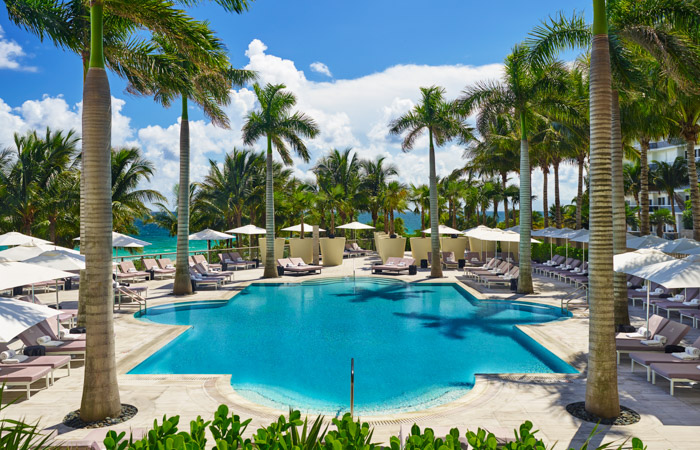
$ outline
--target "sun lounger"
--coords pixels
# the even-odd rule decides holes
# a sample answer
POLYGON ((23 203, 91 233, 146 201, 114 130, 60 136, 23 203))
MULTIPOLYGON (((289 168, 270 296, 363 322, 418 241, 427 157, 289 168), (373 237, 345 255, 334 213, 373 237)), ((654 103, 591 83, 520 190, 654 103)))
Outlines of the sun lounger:
POLYGON ((656 385, 656 379, 657 375, 667 379, 670 383, 670 395, 674 396, 675 383, 682 382, 700 382, 700 365, 697 361, 679 364, 673 363, 653 363, 649 366, 652 373, 652 383, 656 385))
POLYGON ((655 335, 655 339, 661 336, 666 337, 666 342, 661 345, 645 345, 646 340, 636 341, 638 340, 616 340, 617 363, 619 364, 621 354, 627 354, 635 352, 664 352, 664 345, 677 345, 689 331, 690 327, 676 322, 670 321, 655 335))
POLYGON ((640 340, 653 338, 657 334, 662 330, 664 326, 670 322, 670 320, 659 315, 654 314, 649 317, 648 330, 648 336, 643 336, 636 332, 631 333, 623 332, 617 333, 616 340, 640 340))
POLYGON ((226 265, 227 269, 232 267, 236 269, 242 268, 245 269, 249 267, 255 267, 256 263, 255 261, 244 260, 241 255, 237 252, 229 252, 227 253, 220 253, 219 256, 221 262, 226 265))
POLYGON ((143 271, 138 271, 135 267, 132 261, 122 261, 119 265, 120 272, 117 273, 117 279, 128 280, 134 280, 138 279, 149 280, 150 278, 150 273, 143 271))
POLYGON ((415 265, 415 259, 411 258, 389 257, 384 264, 376 264, 371 267, 371 274, 378 274, 386 272, 392 273, 399 274, 404 271, 409 271, 411 266, 415 265))
MULTIPOLYGON (((78 310, 74 309, 60 308, 61 313, 58 317, 60 322, 67 322, 71 324, 78 314, 78 310)), ((17 297, 17 300, 25 301, 27 302, 45 306, 55 309, 55 304, 45 304, 40 301, 36 296, 30 295, 23 296, 17 297)))
MULTIPOLYGON (((695 364, 700 364, 700 358, 689 360, 679 358, 670 353, 665 353, 655 352, 651 353, 647 352, 634 353, 629 353, 629 355, 631 362, 631 371, 634 372, 635 363, 644 367, 647 369, 647 381, 651 381, 651 374, 650 365, 657 363, 666 363, 670 364, 695 362, 695 364)), ((700 336, 689 347, 700 348, 700 336)))
POLYGON ((65 282, 62 278, 57 280, 50 280, 34 283, 27 285, 23 286, 24 289, 36 291, 40 289, 44 292, 49 291, 53 288, 54 289, 58 288, 60 290, 65 290, 65 282))
POLYGON ((287 273, 300 275, 301 274, 315 274, 316 272, 321 273, 323 267, 319 265, 310 265, 305 263, 302 258, 283 258, 277 260, 277 265, 283 269, 282 271, 283 275, 287 273))
POLYGON ((519 274, 519 267, 513 265, 512 269, 505 274, 496 276, 484 276, 480 277, 480 282, 487 284, 487 288, 491 288, 491 285, 506 285, 510 286, 512 280, 518 278, 519 274))
POLYGON ((700 310, 691 310, 686 309, 682 310, 679 310, 680 322, 682 323, 684 318, 690 318, 693 328, 698 328, 698 324, 700 321, 700 310))
POLYGON ((45 377, 46 387, 47 389, 50 384, 50 378, 51 368, 48 366, 29 366, 27 367, 0 367, 0 384, 5 384, 5 392, 11 391, 6 388, 12 386, 20 386, 25 388, 27 399, 31 398, 31 385, 35 382, 45 377))
MULTIPOLYGON (((47 355, 70 355, 73 357, 71 361, 83 361, 86 353, 86 344, 85 340, 64 341, 57 340, 51 341, 57 345, 40 344, 44 346, 47 355)), ((30 346, 39 345, 37 340, 43 336, 47 336, 41 328, 35 325, 21 333, 18 337, 25 346, 30 346)))
POLYGON ((143 263, 146 270, 152 273, 154 279, 158 277, 165 278, 172 276, 174 277, 176 270, 175 268, 160 268, 157 263, 155 259, 143 259, 143 263))
POLYGON ((505 261, 499 260, 496 267, 490 269, 476 268, 468 271, 468 275, 469 275, 478 280, 482 276, 491 276, 502 275, 508 272, 512 268, 512 264, 505 261))
POLYGON ((209 270, 209 267, 205 266, 201 263, 197 263, 189 268, 204 277, 217 278, 215 277, 221 278, 224 282, 233 280, 234 272, 232 271, 217 271, 209 270))
POLYGON ((653 303, 657 313, 662 310, 666 311, 667 317, 670 318, 671 312, 676 312, 681 310, 694 309, 700 310, 700 301, 698 289, 687 289, 687 300, 684 293, 677 296, 671 297, 663 301, 653 303))
POLYGON ((7 359, 2 359, 2 353, 11 350, 5 345, 0 343, 0 369, 7 367, 13 367, 17 368, 38 366, 45 367, 50 367, 50 381, 52 385, 54 381, 54 371, 58 369, 65 368, 67 369, 67 375, 70 375, 70 365, 71 357, 66 355, 31 356, 16 354, 7 359))
POLYGON ((565 261, 565 257, 560 255, 555 255, 548 261, 541 263, 533 264, 533 270, 537 273, 543 273, 544 270, 557 266, 561 265, 565 261))
POLYGON ((176 270, 174 263, 168 258, 161 258, 156 260, 157 263, 159 268, 164 269, 171 269, 176 270))
POLYGON ((208 271, 219 271, 223 268, 221 264, 210 264, 207 260, 204 255, 198 254, 200 255, 194 255, 190 257, 194 264, 201 264, 206 267, 208 271))
POLYGON ((190 279, 193 284, 195 289, 199 288, 201 286, 214 286, 217 290, 223 283, 223 279, 218 277, 204 277, 197 273, 194 274, 190 273, 190 279))
POLYGON ((468 251, 466 254, 465 258, 465 262, 471 266, 483 266, 485 263, 485 261, 481 261, 479 252, 468 251))

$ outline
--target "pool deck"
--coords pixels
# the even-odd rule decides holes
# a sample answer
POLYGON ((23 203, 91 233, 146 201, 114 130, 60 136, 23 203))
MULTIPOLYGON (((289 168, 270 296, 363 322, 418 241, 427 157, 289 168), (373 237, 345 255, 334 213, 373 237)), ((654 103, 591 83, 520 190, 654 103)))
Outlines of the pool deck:
MULTIPOLYGON (((574 418, 565 411, 566 404, 584 399, 588 327, 587 311, 575 312, 571 319, 530 326, 520 326, 523 330, 558 356, 583 372, 575 375, 540 374, 478 375, 474 389, 457 401, 421 411, 362 417, 375 427, 375 440, 387 442, 389 436, 416 423, 422 428, 430 426, 441 430, 458 427, 461 433, 481 427, 491 430, 500 437, 511 437, 513 430, 526 420, 532 421, 547 444, 561 450, 582 445, 595 425, 574 418)), ((166 415, 181 415, 180 426, 186 430, 189 421, 201 415, 205 420, 211 418, 218 405, 224 403, 243 418, 253 419, 247 433, 287 412, 258 405, 238 395, 231 387, 228 375, 127 375, 128 371, 182 332, 187 328, 142 322, 133 318, 134 307, 125 306, 115 316, 117 365, 122 403, 134 404, 140 410, 136 417, 116 428, 121 429, 150 427, 154 419, 166 415)), ((666 380, 657 381, 657 386, 647 383, 643 369, 631 374, 629 359, 624 357, 619 367, 620 403, 641 413, 642 419, 638 424, 622 427, 601 426, 593 440, 595 444, 637 436, 651 449, 700 449, 700 387, 681 384, 676 387, 675 397, 670 397, 666 380)), ((83 374, 82 366, 76 365, 67 378, 64 370, 58 370, 56 384, 48 389, 33 392, 31 399, 7 394, 3 401, 17 400, 3 412, 6 417, 40 421, 43 428, 57 429, 62 440, 81 440, 90 430, 73 430, 62 425, 62 418, 80 405, 83 374)), ((479 298, 487 298, 530 301, 559 307, 561 298, 571 291, 572 287, 548 278, 535 277, 535 295, 520 296, 503 289, 475 289, 459 270, 446 270, 442 282, 459 283, 479 298)), ((136 285, 148 286, 149 306, 174 302, 228 299, 253 281, 261 281, 262 268, 236 272, 234 282, 221 290, 204 289, 186 298, 171 296, 172 280, 150 281, 136 285)), ((377 258, 365 257, 345 261, 342 266, 324 268, 321 277, 352 276, 354 262, 356 276, 370 276, 369 264, 377 258)), ((416 276, 386 276, 412 282, 437 281, 428 279, 429 270, 420 270, 416 276)), ((296 282, 320 277, 314 276, 287 276, 272 281, 296 282)), ((642 324, 644 311, 638 307, 630 309, 635 325, 642 324)), ((62 301, 76 301, 77 291, 60 292, 62 301)), ((47 304, 56 301, 54 292, 38 295, 47 304)), ((700 330, 692 329, 684 341, 691 342, 700 335, 700 330)))

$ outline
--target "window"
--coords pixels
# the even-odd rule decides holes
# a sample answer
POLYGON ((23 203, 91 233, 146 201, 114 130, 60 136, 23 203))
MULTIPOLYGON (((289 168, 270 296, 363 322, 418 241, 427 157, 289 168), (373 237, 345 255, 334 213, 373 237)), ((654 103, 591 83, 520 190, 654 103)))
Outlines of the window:
POLYGON ((664 205, 666 204, 665 199, 666 201, 665 197, 659 197, 658 200, 658 205, 664 205))

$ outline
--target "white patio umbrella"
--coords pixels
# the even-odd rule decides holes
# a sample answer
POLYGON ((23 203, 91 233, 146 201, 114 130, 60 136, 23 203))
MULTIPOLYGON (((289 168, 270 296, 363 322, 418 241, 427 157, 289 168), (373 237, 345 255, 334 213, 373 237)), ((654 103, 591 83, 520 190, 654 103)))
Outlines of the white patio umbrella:
POLYGON ((51 280, 70 277, 75 274, 55 269, 22 262, 14 262, 0 261, 0 291, 10 289, 15 287, 28 285, 51 280))
MULTIPOLYGON (((445 225, 440 224, 438 228, 438 234, 443 235, 461 235, 464 234, 460 231, 445 225)), ((429 234, 431 234, 431 228, 429 228, 425 230, 422 230, 422 233, 429 234)))
MULTIPOLYGON (((301 224, 296 224, 298 225, 291 226, 281 229, 281 231, 284 231, 297 232, 301 233, 301 224)), ((305 223, 304 224, 304 233, 312 233, 313 231, 313 225, 305 223)), ((326 230, 319 227, 319 232, 325 232, 326 230)))
MULTIPOLYGON (((242 234, 250 236, 253 235, 259 235, 266 234, 266 230, 251 224, 232 229, 225 232, 227 233, 238 234, 242 234)), ((248 249, 249 251, 248 256, 250 259, 251 253, 251 247, 249 244, 248 249)), ((250 245, 250 239, 249 242, 250 245)))
POLYGON ((17 232, 10 232, 0 235, 0 246, 13 246, 29 244, 35 243, 36 244, 49 244, 52 242, 35 237, 30 236, 17 232))
POLYGON ((658 237, 654 235, 648 235, 632 240, 627 244, 629 248, 639 249, 646 248, 654 248, 669 242, 669 240, 663 239, 658 237))
POLYGON ((85 269, 85 259, 84 255, 67 252, 63 250, 51 250, 42 253, 37 256, 23 261, 27 264, 33 264, 45 267, 49 267, 55 269, 67 271, 77 271, 85 269))
MULTIPOLYGON (((517 225, 506 229, 505 231, 511 231, 517 233, 521 232, 520 231, 520 227, 521 226, 517 225)), ((533 235, 531 232, 531 236, 533 235)))
MULTIPOLYGON (((350 223, 339 226, 335 228, 344 229, 348 229, 353 230, 353 240, 356 240, 356 235, 355 237, 356 230, 363 230, 376 229, 372 226, 355 221, 350 223)), ((353 277, 355 274, 355 259, 357 258, 352 258, 353 264, 353 277)))
POLYGON ((53 250, 59 250, 79 254, 79 252, 75 250, 51 244, 31 243, 16 246, 0 251, 0 259, 8 261, 23 261, 40 255, 45 252, 53 250))
MULTIPOLYGON (((497 240, 493 238, 495 234, 495 230, 489 227, 483 225, 479 225, 479 226, 463 231, 462 234, 467 237, 479 240, 480 248, 483 260, 484 258, 483 241, 493 241, 497 240)), ((469 249, 473 251, 475 249, 469 249)))
POLYGON ((60 311, 49 308, 45 306, 23 301, 2 297, 0 297, 0 342, 7 343, 29 328, 47 319, 61 315, 60 311))
POLYGON ((207 229, 194 233, 189 236, 189 240, 202 240, 207 241, 207 259, 210 260, 211 242, 213 240, 224 240, 233 239, 235 236, 228 234, 207 228, 207 229))
POLYGON ((531 234, 532 237, 539 237, 548 238, 550 245, 550 261, 553 256, 553 249, 551 237, 554 233, 557 233, 561 230, 553 226, 541 229, 532 231, 531 234))
POLYGON ((700 249, 700 243, 692 239, 684 238, 681 238, 671 241, 656 248, 667 253, 686 254, 691 250, 700 249))
POLYGON ((635 251, 618 254, 613 256, 613 267, 614 271, 634 275, 645 279, 647 300, 646 305, 646 327, 648 327, 650 304, 650 280, 646 277, 641 275, 637 275, 637 271, 660 264, 679 260, 661 251, 653 249, 640 249, 635 251))
MULTIPOLYGON (((112 248, 138 248, 146 246, 151 245, 151 243, 138 239, 134 237, 112 231, 112 248)), ((80 242, 80 237, 79 237, 72 239, 80 242)))

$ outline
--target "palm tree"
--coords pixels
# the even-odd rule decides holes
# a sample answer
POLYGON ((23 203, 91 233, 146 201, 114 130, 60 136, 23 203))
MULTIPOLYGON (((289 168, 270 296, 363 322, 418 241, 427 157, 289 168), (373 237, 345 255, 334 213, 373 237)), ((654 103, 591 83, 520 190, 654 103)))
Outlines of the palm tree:
POLYGON ((275 235, 274 222, 273 173, 273 145, 286 165, 292 165, 291 156, 287 145, 291 146, 292 150, 307 163, 309 159, 309 155, 302 137, 313 138, 318 134, 319 130, 314 120, 299 112, 290 113, 297 100, 293 93, 284 91, 286 86, 282 84, 273 85, 268 83, 263 89, 256 83, 253 87, 261 110, 251 112, 247 115, 243 129, 243 140, 246 145, 251 145, 260 138, 265 137, 267 141, 266 168, 266 248, 264 278, 277 278, 277 273, 274 258, 274 239, 275 235))
POLYGON ((495 117, 502 114, 511 114, 519 122, 520 142, 520 244, 519 248, 520 262, 520 269, 518 285, 518 292, 526 294, 533 292, 531 265, 531 230, 532 222, 530 177, 531 173, 529 146, 533 131, 543 112, 557 109, 563 112, 568 107, 557 98, 564 95, 565 85, 563 79, 566 72, 562 63, 553 61, 543 68, 536 67, 529 63, 529 48, 519 44, 505 60, 505 75, 502 82, 493 82, 479 83, 466 89, 459 101, 465 115, 479 108, 477 123, 490 122, 495 117))
POLYGON ((134 224, 134 219, 141 219, 146 221, 151 217, 150 209, 145 204, 165 201, 165 197, 156 190, 148 189, 137 189, 142 183, 150 181, 155 173, 155 165, 142 157, 139 148, 130 148, 112 149, 111 167, 113 227, 115 231, 137 235, 138 231, 134 224))
POLYGON ((420 229, 423 230, 428 226, 426 220, 426 209, 429 209, 429 203, 430 195, 429 186, 424 184, 418 186, 411 184, 409 188, 409 192, 408 201, 414 205, 413 212, 420 215, 420 229))
POLYGON ((316 174, 318 183, 327 193, 331 187, 340 186, 345 198, 345 208, 339 209, 340 220, 344 222, 350 217, 354 215, 352 208, 360 182, 360 162, 355 152, 351 155, 352 149, 348 148, 341 152, 333 148, 328 155, 320 158, 312 170, 316 174))
MULTIPOLYGON (((300 239, 304 239, 304 219, 309 211, 313 209, 314 204, 317 194, 314 190, 313 186, 305 183, 294 183, 296 185, 290 196, 292 211, 298 214, 301 225, 300 239)), ((334 222, 332 222, 331 234, 335 232, 334 222)))
POLYGON ((675 217, 672 212, 665 208, 661 208, 653 212, 650 216, 650 221, 651 225, 654 225, 656 229, 656 233, 658 237, 663 237, 664 226, 674 224, 674 226, 676 222, 675 217))
POLYGON ((372 225, 376 226, 379 213, 383 203, 383 194, 386 186, 390 178, 399 175, 396 167, 390 164, 385 164, 385 157, 378 157, 376 161, 368 160, 360 160, 361 178, 361 188, 366 194, 368 198, 368 208, 372 218, 372 225))
POLYGON ((687 184, 689 175, 688 172, 688 166, 685 158, 681 157, 677 157, 672 164, 661 161, 653 161, 654 169, 651 175, 652 184, 660 191, 664 192, 668 197, 672 212, 674 233, 678 232, 676 220, 676 203, 685 204, 681 199, 680 203, 675 190, 687 184))
POLYGON ((640 203, 640 194, 642 181, 641 178, 641 167, 642 169, 641 159, 633 163, 626 163, 623 168, 625 194, 633 197, 638 208, 637 212, 641 222, 641 210, 639 209, 640 203))
POLYGON ((609 233, 613 226, 612 213, 611 153, 612 131, 612 85, 608 29, 605 0, 593 0, 593 10, 594 16, 590 71, 590 117, 591 137, 590 160, 590 207, 589 284, 590 312, 588 373, 586 395, 586 410, 599 417, 612 418, 620 414, 614 332, 614 307, 612 262, 613 248, 609 233))
POLYGON ((398 181, 392 181, 387 184, 385 195, 385 210, 389 212, 389 216, 385 218, 385 223, 388 222, 389 226, 389 234, 393 235, 395 233, 394 212, 403 213, 407 207, 408 190, 407 190, 406 186, 398 181))
POLYGON ((421 101, 409 112, 390 123, 390 133, 397 135, 408 132, 402 143, 402 151, 410 151, 418 138, 426 130, 428 131, 429 149, 429 177, 430 199, 431 241, 432 258, 431 267, 431 278, 437 278, 442 277, 442 268, 440 260, 440 244, 438 230, 439 223, 438 214, 438 200, 434 145, 441 146, 455 138, 459 138, 462 142, 467 143, 473 138, 471 129, 463 123, 462 119, 455 109, 455 105, 444 100, 445 89, 436 86, 420 88, 421 92, 421 101))

